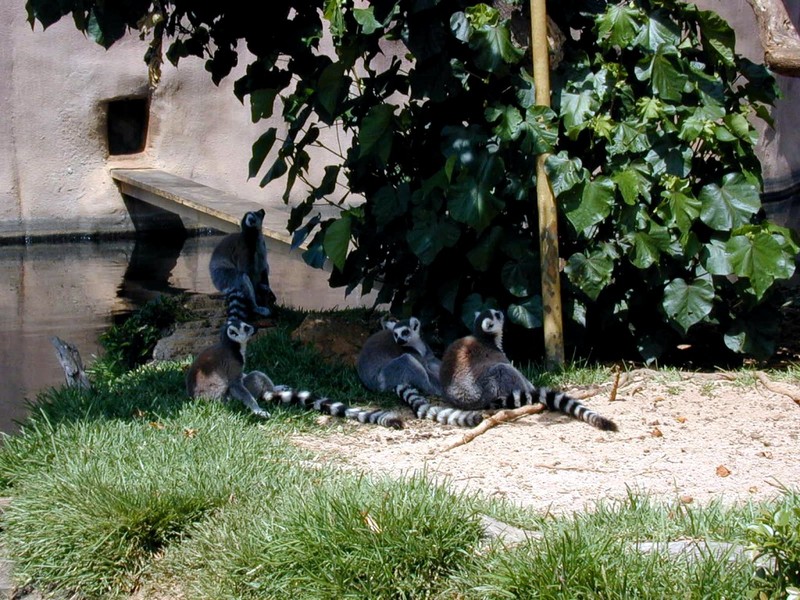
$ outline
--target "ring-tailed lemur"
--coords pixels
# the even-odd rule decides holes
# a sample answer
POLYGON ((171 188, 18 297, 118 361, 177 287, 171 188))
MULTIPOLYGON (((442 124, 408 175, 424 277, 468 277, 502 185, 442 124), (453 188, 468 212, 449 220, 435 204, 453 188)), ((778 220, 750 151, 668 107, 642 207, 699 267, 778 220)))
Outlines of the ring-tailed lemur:
POLYGON ((275 296, 270 287, 266 243, 262 228, 265 210, 245 212, 240 224, 240 232, 229 234, 220 241, 212 252, 209 267, 212 282, 218 290, 225 294, 228 316, 244 320, 254 317, 271 317, 275 296))
POLYGON ((561 412, 606 431, 617 431, 617 424, 589 409, 578 400, 563 393, 535 386, 515 368, 511 365, 502 348, 504 317, 502 312, 491 308, 476 314, 473 334, 455 341, 445 351, 440 372, 445 401, 454 406, 465 409, 494 408, 514 408, 524 405, 540 403, 552 410, 561 412))
POLYGON ((420 336, 420 320, 412 317, 407 320, 385 319, 381 321, 382 329, 369 337, 360 351, 357 362, 357 372, 364 385, 372 391, 394 391, 413 411, 417 418, 433 420, 442 423, 467 427, 474 426, 483 420, 483 411, 467 411, 445 406, 431 404, 423 394, 440 396, 442 391, 439 379, 440 362, 420 336))
POLYGON ((232 316, 226 322, 221 331, 220 341, 202 351, 189 368, 186 379, 187 392, 192 398, 202 397, 219 400, 223 400, 230 396, 241 401, 257 416, 269 419, 270 414, 259 406, 258 400, 280 403, 287 405, 293 404, 329 415, 398 429, 403 427, 402 419, 392 411, 349 407, 343 403, 319 396, 307 391, 287 390, 275 385, 267 375, 259 371, 244 374, 246 345, 255 333, 255 327, 232 316))

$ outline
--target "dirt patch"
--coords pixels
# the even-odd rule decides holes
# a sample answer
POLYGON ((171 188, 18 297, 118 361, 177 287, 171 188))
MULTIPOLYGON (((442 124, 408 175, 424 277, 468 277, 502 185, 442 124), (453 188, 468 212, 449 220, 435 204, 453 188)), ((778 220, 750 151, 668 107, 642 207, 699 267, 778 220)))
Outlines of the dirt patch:
MULTIPOLYGON (((704 504, 717 499, 731 503, 768 499, 780 494, 780 486, 796 486, 800 478, 800 460, 796 459, 800 439, 800 406, 792 398, 800 398, 800 380, 772 389, 746 374, 728 378, 723 374, 662 372, 641 369, 627 374, 614 401, 609 401, 614 381, 608 381, 583 400, 587 405, 615 421, 621 430, 610 434, 557 414, 543 413, 498 426, 464 446, 446 451, 469 430, 414 419, 409 411, 403 411, 408 426, 400 431, 336 421, 336 433, 294 436, 295 443, 316 454, 316 460, 381 475, 399 477, 423 471, 436 480, 445 481, 458 490, 476 491, 540 510, 561 513, 592 507, 597 500, 625 498, 629 491, 647 493, 665 501, 704 504)), ((302 342, 327 348, 326 358, 351 364, 374 323, 338 322, 333 316, 310 315, 294 334, 302 342)), ((780 348, 773 362, 775 368, 799 361, 800 352, 800 309, 786 316, 780 348)), ((211 299, 209 304, 191 305, 202 315, 203 335, 196 336, 205 345, 218 336, 218 324, 224 313, 219 299, 211 299)), ((585 387, 566 390, 584 397, 585 387)))
MULTIPOLYGON (((316 459, 375 474, 399 477, 424 471, 435 480, 448 482, 455 489, 481 492, 544 512, 562 513, 591 508, 597 500, 625 498, 629 491, 647 493, 657 499, 703 505, 717 499, 730 504, 778 496, 780 486, 796 486, 800 478, 800 462, 797 457, 800 428, 800 407, 789 395, 769 390, 759 382, 741 375, 732 381, 715 374, 667 373, 644 370, 633 372, 619 390, 616 401, 610 402, 611 381, 584 402, 619 425, 619 433, 606 433, 552 412, 531 416, 492 429, 465 445, 444 451, 463 436, 466 430, 408 418, 407 427, 401 431, 346 424, 336 434, 323 436, 297 435, 294 442, 317 455, 316 459)), ((800 397, 800 386, 783 383, 785 392, 800 397)))

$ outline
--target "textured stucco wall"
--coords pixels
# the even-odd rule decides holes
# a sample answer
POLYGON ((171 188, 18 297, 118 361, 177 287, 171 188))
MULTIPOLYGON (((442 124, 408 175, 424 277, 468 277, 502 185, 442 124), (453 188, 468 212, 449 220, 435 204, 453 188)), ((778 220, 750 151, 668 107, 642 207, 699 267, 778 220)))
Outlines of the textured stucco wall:
POLYGON ((107 152, 105 104, 110 99, 147 94, 147 69, 143 59, 145 45, 135 36, 129 36, 107 51, 78 32, 69 17, 42 32, 40 24, 32 32, 22 2, 0 3, 0 95, 3 105, 0 126, 0 237, 62 233, 114 232, 133 229, 130 216, 107 170, 112 167, 156 167, 259 202, 280 202, 281 187, 269 192, 259 187, 256 180, 247 180, 251 146, 267 125, 251 123, 249 106, 240 104, 231 91, 236 72, 215 88, 200 59, 185 59, 178 70, 165 63, 161 83, 152 96, 147 147, 141 154, 109 157, 107 152))
MULTIPOLYGON (((127 231, 133 227, 128 211, 107 171, 111 167, 157 167, 263 204, 282 205, 283 181, 276 182, 264 190, 247 177, 251 146, 268 125, 251 123, 248 105, 240 104, 231 91, 237 72, 225 79, 219 87, 214 87, 200 59, 185 59, 177 70, 165 63, 161 84, 152 96, 147 149, 137 156, 108 158, 105 136, 105 103, 110 99, 147 93, 147 73, 143 58, 145 47, 137 36, 129 36, 106 51, 78 32, 68 17, 43 32, 39 24, 33 32, 26 20, 23 1, 0 3, 0 233, 0 237, 36 236, 57 233, 85 233, 127 231)), ((800 181, 800 152, 795 151, 798 134, 795 126, 800 79, 778 77, 784 96, 774 111, 776 130, 766 129, 759 144, 767 192, 780 192, 800 181)), ((737 29, 737 51, 760 63, 763 56, 756 33, 754 16, 746 0, 698 0, 697 5, 718 12, 737 29)), ((796 19, 800 13, 800 0, 786 0, 791 16, 796 19)))

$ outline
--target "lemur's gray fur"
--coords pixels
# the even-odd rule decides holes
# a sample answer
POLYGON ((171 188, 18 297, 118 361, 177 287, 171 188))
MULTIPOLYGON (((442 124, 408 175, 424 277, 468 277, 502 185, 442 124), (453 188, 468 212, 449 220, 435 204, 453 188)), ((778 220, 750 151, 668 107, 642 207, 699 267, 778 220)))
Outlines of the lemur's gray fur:
POLYGON ((255 333, 255 328, 251 325, 233 317, 228 319, 222 328, 219 341, 201 352, 195 359, 187 372, 186 381, 187 392, 190 397, 203 397, 216 400, 223 400, 232 397, 244 403, 255 415, 269 419, 269 413, 260 407, 256 399, 262 397, 265 392, 275 389, 272 380, 259 370, 244 375, 246 345, 255 333))
POLYGON ((490 308, 476 314, 472 335, 456 340, 445 350, 440 371, 445 401, 449 404, 464 409, 514 408, 523 405, 541 403, 551 410, 559 411, 606 431, 617 431, 617 424, 589 409, 578 400, 564 393, 534 386, 526 377, 511 365, 502 348, 504 317, 502 312, 490 308))
POLYGON ((439 377, 441 362, 420 336, 421 323, 417 318, 412 317, 406 320, 386 319, 381 321, 382 329, 368 338, 358 356, 357 371, 362 382, 369 389, 375 391, 394 391, 404 402, 410 406, 418 418, 434 420, 441 423, 462 426, 474 426, 483 419, 482 411, 465 411, 431 403, 424 395, 440 396, 442 392, 439 377))
POLYGON ((258 400, 288 405, 295 404, 307 409, 338 417, 399 429, 403 427, 402 419, 392 411, 377 409, 366 409, 350 407, 345 404, 305 391, 297 391, 275 386, 269 377, 259 370, 244 374, 246 345, 256 331, 253 326, 234 317, 229 317, 221 331, 220 341, 201 352, 189 368, 186 379, 187 391, 190 397, 204 397, 217 400, 223 400, 230 396, 241 401, 258 417, 269 418, 270 414, 259 406, 258 400))
POLYGON ((226 295, 228 315, 245 321, 253 317, 267 317, 271 315, 276 297, 270 288, 266 241, 261 229, 266 211, 262 210, 246 212, 241 221, 240 232, 229 234, 219 242, 212 253, 209 265, 211 279, 216 288, 226 295))

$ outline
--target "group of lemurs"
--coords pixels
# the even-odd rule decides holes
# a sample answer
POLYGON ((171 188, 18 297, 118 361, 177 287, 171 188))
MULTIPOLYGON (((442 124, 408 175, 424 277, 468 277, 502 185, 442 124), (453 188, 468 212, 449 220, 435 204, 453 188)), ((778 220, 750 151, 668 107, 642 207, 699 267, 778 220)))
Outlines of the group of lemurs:
POLYGON ((297 391, 274 385, 271 379, 261 371, 245 372, 247 342, 256 334, 256 327, 251 323, 272 315, 276 298, 270 286, 266 244, 262 229, 265 210, 245 212, 240 224, 240 231, 226 236, 219 242, 212 253, 209 266, 212 283, 224 295, 226 306, 226 321, 221 329, 219 341, 201 352, 192 363, 186 375, 186 388, 189 396, 221 400, 232 398, 240 401, 258 417, 269 418, 269 414, 258 402, 291 404, 339 417, 396 428, 402 427, 402 420, 392 411, 373 409, 351 408, 343 403, 319 396, 307 391, 297 391))
MULTIPOLYGON (((365 388, 374 391, 392 391, 411 408, 416 417, 462 427, 474 427, 493 411, 540 403, 550 410, 563 413, 605 431, 617 431, 617 425, 565 393, 535 386, 511 364, 503 350, 504 314, 494 308, 476 313, 471 335, 456 340, 447 347, 440 360, 422 338, 420 321, 414 317, 404 320, 390 318, 381 320, 382 329, 366 339, 357 359, 357 372, 365 388), (431 403, 430 396, 441 397, 443 404, 431 403)), ((222 400, 231 397, 242 402, 257 416, 270 417, 258 402, 293 404, 330 415, 393 428, 403 428, 403 419, 391 410, 357 408, 305 391, 297 391, 274 385, 267 375, 259 371, 245 372, 246 345, 257 330, 250 322, 272 315, 276 298, 270 286, 265 239, 262 230, 264 209, 245 213, 240 231, 224 237, 213 251, 209 266, 212 282, 225 296, 227 317, 218 342, 200 353, 189 368, 185 382, 189 396, 222 400)))

